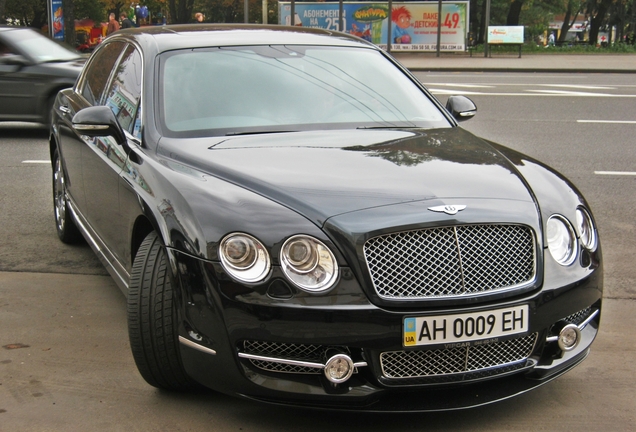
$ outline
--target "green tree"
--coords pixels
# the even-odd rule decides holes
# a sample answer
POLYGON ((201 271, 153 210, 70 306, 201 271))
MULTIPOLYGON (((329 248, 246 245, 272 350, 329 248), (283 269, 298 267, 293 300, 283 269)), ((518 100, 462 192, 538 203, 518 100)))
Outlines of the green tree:
POLYGON ((168 0, 168 8, 170 13, 171 23, 187 23, 191 21, 193 16, 193 12, 194 4, 195 0, 168 0))
POLYGON ((518 26, 522 9, 525 0, 513 0, 511 1, 506 21, 506 26, 518 26))
POLYGON ((596 45, 598 42, 598 37, 601 26, 605 23, 607 13, 613 1, 614 0, 588 0, 587 5, 587 12, 590 17, 589 45, 596 45))
POLYGON ((76 39, 75 24, 75 20, 74 7, 73 0, 63 0, 62 4, 64 15, 64 39, 67 44, 72 47, 77 46, 76 39))
POLYGON ((73 0, 74 6, 74 14, 76 19, 90 19, 96 22, 105 22, 107 17, 106 10, 106 5, 104 0, 73 0))
POLYGON ((0 0, 0 23, 4 24, 5 16, 5 10, 6 0, 0 0))
POLYGON ((582 12, 585 5, 581 0, 568 0, 567 2, 566 11, 559 35, 559 41, 565 41, 565 39, 569 30, 577 19, 581 12, 582 12))
POLYGON ((23 26, 27 26, 40 29, 48 23, 48 18, 46 0, 6 0, 5 7, 5 17, 23 26))

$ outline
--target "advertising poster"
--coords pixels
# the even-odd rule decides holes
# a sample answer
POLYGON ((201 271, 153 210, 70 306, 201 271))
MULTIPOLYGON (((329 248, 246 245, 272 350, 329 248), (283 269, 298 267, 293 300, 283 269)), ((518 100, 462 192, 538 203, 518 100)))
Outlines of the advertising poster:
MULTIPOLYGON (((425 2, 393 3, 391 14, 388 9, 388 3, 358 2, 345 2, 343 6, 343 31, 355 35, 386 49, 388 32, 388 21, 391 20, 391 51, 437 51, 438 2, 425 2)), ((442 8, 441 51, 465 51, 469 11, 468 1, 443 2, 442 8)), ((295 2, 295 25, 338 31, 339 27, 339 6, 338 2, 320 3, 295 2)), ((292 25, 291 7, 289 2, 279 2, 279 24, 292 25)))
POLYGON ((488 26, 488 44, 523 44, 524 40, 524 26, 488 26))
POLYGON ((51 23, 50 30, 52 38, 58 40, 64 40, 64 20, 62 4, 62 0, 50 0, 50 19, 51 23))

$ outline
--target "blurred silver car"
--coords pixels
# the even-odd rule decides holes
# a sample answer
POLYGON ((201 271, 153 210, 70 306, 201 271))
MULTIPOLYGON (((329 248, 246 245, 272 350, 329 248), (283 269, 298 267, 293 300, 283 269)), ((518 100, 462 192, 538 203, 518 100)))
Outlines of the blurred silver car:
POLYGON ((49 123, 51 107, 58 91, 73 85, 83 66, 84 58, 79 54, 64 47, 32 29, 21 27, 0 26, 0 121, 27 121, 49 123))

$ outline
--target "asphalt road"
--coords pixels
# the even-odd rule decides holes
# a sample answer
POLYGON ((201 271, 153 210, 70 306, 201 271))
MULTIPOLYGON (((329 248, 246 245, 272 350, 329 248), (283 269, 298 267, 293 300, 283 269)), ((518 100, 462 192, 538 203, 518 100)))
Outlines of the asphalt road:
POLYGON ((138 374, 130 353, 126 331, 125 299, 86 245, 66 246, 57 240, 53 223, 49 164, 45 131, 29 125, 0 123, 0 350, 0 431, 144 431, 148 430, 289 431, 412 431, 462 429, 484 431, 529 430, 634 430, 636 406, 633 396, 636 380, 634 319, 636 268, 632 263, 636 252, 634 212, 635 208, 636 156, 634 147, 636 86, 630 84, 630 76, 599 75, 493 74, 465 73, 421 73, 417 75, 443 102, 448 94, 465 93, 479 105, 478 117, 464 124, 468 130, 524 152, 559 169, 581 189, 589 201, 599 225, 605 261, 606 287, 601 331, 587 360, 568 374, 532 392, 502 403, 455 413, 392 415, 318 412, 267 406, 214 393, 178 394, 159 391, 147 385, 138 374))

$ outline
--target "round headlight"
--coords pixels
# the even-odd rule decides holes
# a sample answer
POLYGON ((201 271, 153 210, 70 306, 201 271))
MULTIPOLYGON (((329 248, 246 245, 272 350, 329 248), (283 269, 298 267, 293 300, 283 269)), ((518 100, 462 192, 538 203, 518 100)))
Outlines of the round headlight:
POLYGON ((586 210, 582 208, 578 208, 576 211, 576 225, 582 245, 587 249, 591 251, 595 251, 597 244, 597 237, 596 230, 590 215, 586 210))
POLYGON ((576 238, 569 222, 562 216, 554 215, 549 218, 547 225, 547 240, 549 249, 554 259, 560 264, 566 266, 572 263, 576 256, 576 238))
POLYGON ((225 270, 231 275, 237 279, 244 282, 257 282, 265 278, 269 271, 270 267, 270 260, 269 255, 262 243, 255 238, 249 235, 241 233, 234 233, 227 236, 221 241, 219 249, 219 254, 221 262, 225 270))
POLYGON ((285 274, 290 281, 300 289, 311 292, 322 292, 327 290, 333 286, 337 279, 338 273, 338 268, 337 263, 333 254, 328 247, 318 240, 312 237, 302 235, 298 235, 290 238, 284 243, 281 252, 281 266, 285 274))

